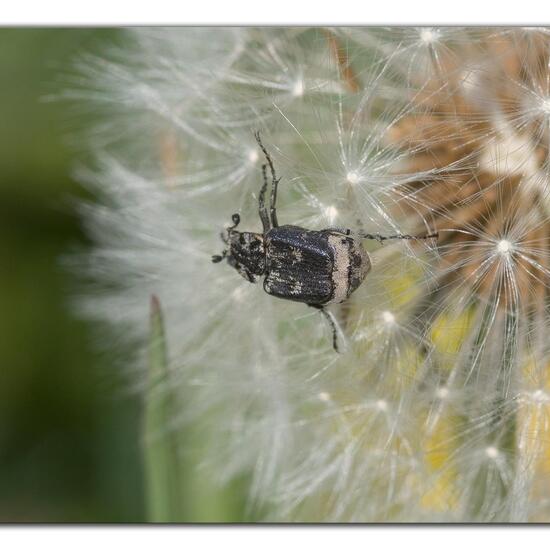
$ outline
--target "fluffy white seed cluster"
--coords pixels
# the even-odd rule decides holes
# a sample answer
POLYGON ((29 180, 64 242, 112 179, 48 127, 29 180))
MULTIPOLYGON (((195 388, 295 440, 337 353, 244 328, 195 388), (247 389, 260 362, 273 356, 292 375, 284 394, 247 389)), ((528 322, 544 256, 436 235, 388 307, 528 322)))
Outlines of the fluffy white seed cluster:
MULTIPOLYGON (((148 306, 151 295, 157 295, 164 309, 173 381, 181 406, 172 427, 188 422, 199 425, 212 443, 204 460, 221 480, 252 472, 251 502, 269 504, 270 519, 329 521, 529 521, 550 519, 550 396, 547 295, 550 258, 548 235, 548 108, 550 69, 530 60, 535 48, 550 48, 545 30, 383 29, 252 29, 161 28, 128 30, 123 46, 82 62, 84 82, 70 93, 104 114, 90 139, 97 167, 82 176, 95 187, 102 206, 86 207, 84 215, 97 246, 86 262, 87 275, 95 282, 82 306, 87 314, 112 324, 117 334, 145 349, 148 338, 148 306), (263 158, 252 135, 259 129, 280 177, 278 222, 316 229, 333 226, 384 234, 440 231, 439 243, 366 243, 373 256, 373 270, 348 303, 331 310, 347 340, 346 352, 339 355, 332 350, 330 329, 319 312, 265 295, 261 285, 251 285, 226 264, 212 265, 210 257, 225 248, 219 235, 238 211, 242 230, 260 230, 257 204, 263 158), (492 46, 495 41, 518 54, 528 69, 511 78, 505 51, 492 46), (420 139, 415 134, 426 120, 430 131, 420 139), (499 97, 505 80, 510 96, 499 97), (505 69, 493 69, 497 59, 505 69)), ((136 358, 136 377, 146 367, 136 358)))

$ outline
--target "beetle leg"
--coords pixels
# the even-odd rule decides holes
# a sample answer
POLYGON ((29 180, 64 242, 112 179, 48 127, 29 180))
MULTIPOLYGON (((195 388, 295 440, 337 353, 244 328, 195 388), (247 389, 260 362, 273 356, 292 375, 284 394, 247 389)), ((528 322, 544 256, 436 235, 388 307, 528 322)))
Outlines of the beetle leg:
POLYGON ((267 168, 264 163, 262 166, 262 173, 264 182, 260 191, 259 198, 259 215, 262 223, 264 235, 271 229, 268 214, 265 205, 265 196, 268 184, 267 180, 266 169, 267 168))
POLYGON ((366 239, 377 240, 381 245, 383 240, 385 240, 386 239, 379 234, 370 234, 361 232, 360 231, 359 236, 366 239))
POLYGON ((333 334, 333 339, 332 343, 333 345, 333 349, 338 353, 340 353, 338 342, 338 333, 335 321, 331 314, 322 306, 317 305, 307 304, 311 307, 316 309, 320 311, 328 322, 332 330, 333 334))
POLYGON ((259 130, 254 134, 258 144, 263 152, 269 166, 272 178, 272 184, 270 202, 270 207, 271 223, 272 227, 277 227, 279 226, 276 213, 276 206, 278 186, 280 179, 277 179, 273 163, 271 158, 261 140, 259 130))
POLYGON ((240 221, 240 216, 238 213, 234 213, 232 216, 233 225, 227 228, 227 232, 229 233, 231 232, 239 225, 240 221))
POLYGON ((222 261, 227 255, 227 250, 223 250, 221 255, 214 255, 212 256, 211 261, 214 263, 218 263, 222 261))
POLYGON ((278 186, 280 179, 273 179, 272 187, 271 192, 271 207, 270 205, 271 222, 273 227, 279 227, 276 211, 276 206, 277 194, 278 186))
POLYGON ((229 237, 233 230, 239 225, 240 221, 240 216, 238 213, 234 213, 232 216, 233 225, 226 228, 225 232, 221 232, 220 236, 222 240, 225 244, 229 244, 229 237))
POLYGON ((353 235, 351 229, 347 228, 337 227, 331 227, 321 230, 324 232, 333 232, 340 233, 347 236, 353 235))
POLYGON ((400 234, 384 236, 379 234, 371 234, 360 232, 359 236, 363 238, 368 239, 376 240, 381 243, 385 240, 396 239, 413 240, 434 239, 438 239, 438 232, 430 233, 431 234, 417 236, 405 234, 400 234))

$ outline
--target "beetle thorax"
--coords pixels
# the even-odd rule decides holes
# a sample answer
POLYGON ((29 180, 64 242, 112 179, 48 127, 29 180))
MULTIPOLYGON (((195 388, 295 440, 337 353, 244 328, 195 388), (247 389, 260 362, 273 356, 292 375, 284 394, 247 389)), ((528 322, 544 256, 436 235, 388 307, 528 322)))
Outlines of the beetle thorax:
POLYGON ((265 271, 265 252, 264 239, 262 234, 249 232, 241 232, 233 230, 229 235, 229 253, 227 259, 229 264, 233 267, 248 281, 254 283, 258 281, 265 271))

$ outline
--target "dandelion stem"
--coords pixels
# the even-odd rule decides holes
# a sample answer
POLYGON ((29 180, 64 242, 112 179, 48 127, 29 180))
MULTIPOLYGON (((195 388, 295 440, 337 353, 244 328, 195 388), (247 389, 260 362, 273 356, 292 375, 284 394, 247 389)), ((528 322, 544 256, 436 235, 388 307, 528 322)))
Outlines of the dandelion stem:
POLYGON ((143 428, 144 452, 144 462, 147 490, 148 520, 152 522, 176 522, 182 520, 181 505, 181 486, 178 463, 178 447, 177 432, 167 429, 173 414, 173 397, 166 380, 168 376, 167 354, 161 307, 158 298, 152 295, 150 308, 151 318, 148 388, 145 399, 145 410, 143 428))

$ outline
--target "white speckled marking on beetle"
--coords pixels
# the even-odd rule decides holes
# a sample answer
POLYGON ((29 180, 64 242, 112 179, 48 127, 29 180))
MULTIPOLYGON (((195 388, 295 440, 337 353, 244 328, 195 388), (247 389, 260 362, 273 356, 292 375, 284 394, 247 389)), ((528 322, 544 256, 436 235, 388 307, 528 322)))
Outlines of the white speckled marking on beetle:
POLYGON ((334 262, 333 266, 332 277, 334 284, 334 294, 329 303, 340 303, 346 300, 352 292, 351 279, 362 281, 370 270, 371 265, 370 258, 368 254, 359 242, 351 241, 342 238, 342 235, 329 235, 328 241, 334 252, 334 262), (351 265, 352 259, 352 253, 359 254, 360 260, 358 267, 351 265))
POLYGON ((334 294, 330 302, 337 303, 343 302, 348 296, 349 285, 348 280, 349 276, 350 262, 349 245, 342 243, 342 236, 330 235, 328 238, 329 245, 333 248, 334 254, 334 262, 333 266, 332 277, 334 284, 334 294))
POLYGON ((303 286, 301 282, 299 281, 295 281, 292 286, 291 292, 296 295, 300 295, 301 294, 303 290, 303 286))
POLYGON ((295 247, 292 247, 291 249, 291 253, 294 260, 298 262, 302 261, 303 255, 301 251, 301 250, 295 247))

